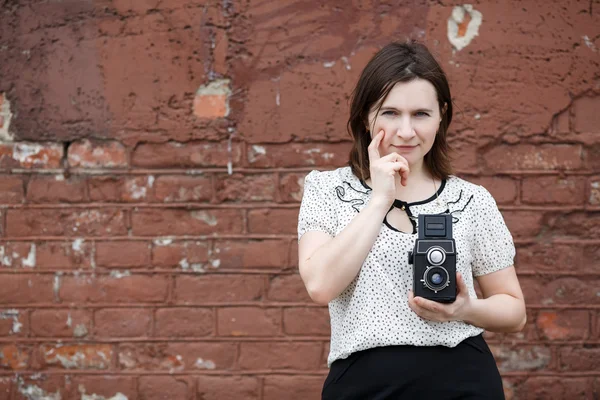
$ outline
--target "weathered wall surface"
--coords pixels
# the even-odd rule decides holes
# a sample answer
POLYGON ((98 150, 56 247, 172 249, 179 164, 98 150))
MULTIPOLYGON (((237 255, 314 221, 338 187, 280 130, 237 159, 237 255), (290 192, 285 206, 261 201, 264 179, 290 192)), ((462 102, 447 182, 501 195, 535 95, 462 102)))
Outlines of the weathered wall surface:
POLYGON ((345 128, 349 94, 362 67, 378 48, 392 40, 417 38, 429 45, 449 75, 457 110, 451 133, 458 174, 486 186, 497 199, 518 246, 517 267, 528 304, 528 325, 521 334, 487 336, 502 372, 508 399, 561 398, 598 398, 600 391, 600 58, 600 3, 596 1, 476 1, 470 7, 448 1, 169 0, 3 0, 0 6, 0 399, 318 399, 325 373, 329 330, 327 309, 310 304, 297 272, 296 221, 304 175, 312 169, 329 169, 346 164, 349 141, 345 128))

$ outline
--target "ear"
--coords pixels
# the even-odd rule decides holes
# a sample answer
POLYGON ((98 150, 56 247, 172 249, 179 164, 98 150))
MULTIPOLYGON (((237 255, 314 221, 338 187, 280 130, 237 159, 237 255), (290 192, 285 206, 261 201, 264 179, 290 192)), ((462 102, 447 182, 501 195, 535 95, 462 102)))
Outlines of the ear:
POLYGON ((448 104, 445 102, 443 106, 441 111, 441 115, 444 115, 446 112, 448 108, 448 104))

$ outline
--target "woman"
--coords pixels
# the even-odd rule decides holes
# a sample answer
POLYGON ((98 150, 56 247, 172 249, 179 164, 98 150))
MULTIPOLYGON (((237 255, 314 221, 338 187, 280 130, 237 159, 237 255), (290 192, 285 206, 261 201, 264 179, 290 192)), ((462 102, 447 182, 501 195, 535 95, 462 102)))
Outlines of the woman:
POLYGON ((328 304, 331 321, 330 372, 323 386, 322 399, 504 399, 502 383, 494 358, 482 336, 482 331, 517 332, 524 327, 526 320, 524 299, 513 265, 515 253, 513 241, 493 198, 486 189, 452 175, 448 154, 447 133, 452 117, 452 103, 446 75, 425 46, 411 41, 405 44, 392 43, 376 54, 364 69, 354 91, 348 128, 354 141, 348 166, 331 171, 312 171, 306 176, 298 226, 300 274, 311 298, 319 304, 328 304), (413 249, 419 228, 417 224, 419 214, 450 214, 456 249, 456 299, 448 304, 413 296, 413 268, 406 255, 413 249), (475 278, 484 297, 478 299, 474 289, 475 278))

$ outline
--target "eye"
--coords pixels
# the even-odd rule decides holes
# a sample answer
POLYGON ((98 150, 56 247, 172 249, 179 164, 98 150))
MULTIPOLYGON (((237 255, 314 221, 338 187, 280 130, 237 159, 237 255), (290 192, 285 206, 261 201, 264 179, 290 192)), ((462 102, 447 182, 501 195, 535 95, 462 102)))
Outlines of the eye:
POLYGON ((419 117, 428 117, 429 115, 428 113, 421 111, 420 111, 415 114, 415 115, 419 117))
POLYGON ((387 110, 387 111, 382 112, 382 115, 387 116, 392 116, 396 115, 396 112, 391 110, 387 110))

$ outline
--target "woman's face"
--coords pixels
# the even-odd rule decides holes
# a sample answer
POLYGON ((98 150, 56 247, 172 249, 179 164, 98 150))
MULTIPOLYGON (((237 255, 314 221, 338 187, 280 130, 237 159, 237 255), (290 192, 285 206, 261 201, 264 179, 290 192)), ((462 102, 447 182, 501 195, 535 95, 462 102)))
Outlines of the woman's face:
POLYGON ((441 121, 441 117, 435 88, 429 81, 417 78, 408 82, 400 82, 394 86, 383 103, 379 115, 375 119, 376 108, 372 109, 369 115, 369 128, 372 139, 382 128, 385 133, 379 148, 379 152, 382 157, 393 152, 397 152, 405 158, 411 166, 420 166, 424 157, 432 147, 441 121))

